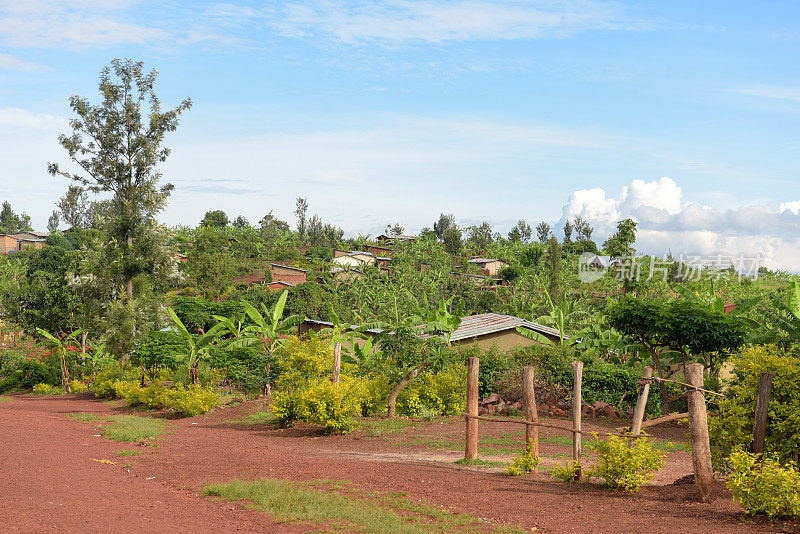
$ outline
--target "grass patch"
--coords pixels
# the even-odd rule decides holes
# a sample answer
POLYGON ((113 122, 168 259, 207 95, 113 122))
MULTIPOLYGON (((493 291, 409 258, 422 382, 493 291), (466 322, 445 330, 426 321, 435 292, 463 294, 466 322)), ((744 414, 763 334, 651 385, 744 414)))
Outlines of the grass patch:
POLYGON ((495 527, 472 516, 461 514, 410 501, 405 495, 398 493, 388 495, 375 492, 360 492, 356 490, 340 494, 331 480, 314 483, 303 483, 271 479, 262 479, 257 481, 234 480, 228 483, 210 485, 203 490, 204 495, 215 496, 234 502, 242 499, 250 501, 250 507, 270 513, 280 521, 293 523, 308 522, 325 527, 330 530, 376 534, 392 533, 405 534, 420 534, 450 532, 497 532, 520 533, 525 531, 511 527, 495 527), (325 486, 329 491, 318 489, 314 486, 325 486))
POLYGON ((1 396, 0 394, 0 402, 7 402, 12 400, 12 398, 7 396, 1 396))
POLYGON ((572 447, 573 440, 571 436, 558 435, 544 435, 540 434, 539 441, 545 443, 550 443, 560 445, 566 447, 572 447))
POLYGON ((253 425, 257 425, 270 423, 274 422, 274 415, 268 411, 261 411, 250 414, 239 419, 224 421, 228 424, 253 425))
POLYGON ((165 422, 158 419, 128 415, 120 415, 110 417, 111 422, 108 426, 104 427, 101 433, 108 439, 125 442, 134 442, 154 440, 158 436, 164 432, 165 422))
POLYGON ((366 431, 371 436, 380 436, 388 434, 403 434, 407 433, 411 430, 423 425, 431 424, 430 422, 420 421, 416 421, 406 418, 381 418, 373 418, 371 419, 361 419, 359 428, 366 431))
POLYGON ((124 457, 127 456, 136 456, 140 454, 141 454, 141 452, 136 450, 130 449, 126 449, 122 450, 116 451, 118 456, 124 457))
POLYGON ((504 467, 506 464, 503 462, 498 461, 486 460, 480 458, 470 459, 463 458, 454 462, 455 464, 467 466, 482 467, 504 467))
POLYGON ((87 423, 93 422, 97 422, 102 420, 102 418, 95 414, 91 413, 70 413, 66 416, 77 421, 87 423))
POLYGON ((682 451, 691 451, 691 446, 689 442, 679 441, 675 442, 671 441, 653 440, 651 441, 653 449, 655 449, 667 452, 682 451))

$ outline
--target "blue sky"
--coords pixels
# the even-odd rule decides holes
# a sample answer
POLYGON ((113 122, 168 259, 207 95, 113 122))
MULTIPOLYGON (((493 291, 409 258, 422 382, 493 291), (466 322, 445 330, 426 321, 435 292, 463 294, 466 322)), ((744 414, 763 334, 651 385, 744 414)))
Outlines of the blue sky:
POLYGON ((168 142, 174 154, 162 170, 177 188, 162 221, 169 224, 195 224, 207 210, 220 209, 256 222, 270 210, 291 221, 295 196, 308 197, 311 211, 343 226, 351 234, 378 234, 387 223, 399 221, 412 231, 431 224, 440 212, 453 213, 464 226, 486 220, 504 234, 518 218, 559 224, 565 216, 583 215, 593 221, 601 238, 622 215, 639 219, 641 249, 656 253, 761 253, 771 266, 800 270, 800 5, 793 2, 542 2, 434 1, 247 3, 66 0, 57 2, 0 0, 0 198, 29 213, 41 228, 67 184, 45 174, 46 161, 67 161, 56 140, 71 115, 66 101, 71 93, 96 98, 97 73, 115 57, 135 58, 160 71, 158 92, 168 106, 190 95, 195 103, 168 142))

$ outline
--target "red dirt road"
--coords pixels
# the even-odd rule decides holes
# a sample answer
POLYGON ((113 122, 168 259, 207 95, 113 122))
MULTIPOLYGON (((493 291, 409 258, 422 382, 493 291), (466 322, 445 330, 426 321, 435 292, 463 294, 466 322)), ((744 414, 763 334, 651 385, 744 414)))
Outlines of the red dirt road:
POLYGON ((48 397, 17 395, 0 405, 0 532, 305 532, 301 525, 278 524, 266 514, 200 496, 198 492, 206 483, 241 478, 254 479, 266 477, 299 480, 326 479, 347 480, 370 490, 406 492, 411 498, 504 523, 513 523, 548 533, 575 532, 719 533, 790 532, 796 526, 742 523, 740 513, 721 484, 717 501, 707 505, 692 501, 693 487, 647 486, 636 497, 587 486, 569 486, 544 477, 512 478, 503 475, 460 468, 451 464, 397 459, 374 453, 375 445, 359 449, 359 440, 350 437, 324 436, 301 430, 277 430, 265 425, 247 427, 226 422, 241 416, 234 407, 205 416, 168 422, 169 433, 158 439, 159 447, 133 446, 96 437, 96 426, 67 418, 68 413, 89 412, 108 416, 128 411, 84 396, 48 397), (119 457, 114 451, 134 448, 142 452, 139 456, 119 457), (115 466, 96 460, 111 460, 115 466))

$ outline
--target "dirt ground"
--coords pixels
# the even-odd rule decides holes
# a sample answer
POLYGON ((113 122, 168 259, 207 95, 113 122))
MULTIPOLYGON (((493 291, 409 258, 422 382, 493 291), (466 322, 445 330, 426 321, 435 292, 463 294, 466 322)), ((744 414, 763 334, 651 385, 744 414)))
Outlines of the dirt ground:
MULTIPOLYGON (((67 414, 85 412, 105 416, 131 412, 119 402, 103 402, 84 395, 46 397, 14 395, 0 405, 0 523, 3 532, 303 532, 309 529, 295 524, 279 523, 263 512, 201 496, 198 491, 211 482, 225 482, 235 478, 256 479, 264 477, 302 481, 324 479, 345 480, 371 491, 404 492, 412 499, 485 518, 495 523, 519 525, 536 532, 617 533, 719 533, 800 532, 795 524, 747 520, 721 483, 717 483, 718 498, 712 504, 697 503, 693 485, 669 486, 671 482, 692 471, 690 456, 684 445, 686 428, 660 428, 655 437, 667 453, 665 466, 652 483, 633 496, 584 484, 579 485, 556 482, 546 474, 560 456, 569 454, 569 442, 557 431, 541 431, 542 472, 529 477, 505 477, 498 465, 522 450, 522 425, 482 423, 480 456, 497 462, 488 468, 464 467, 452 463, 462 456, 464 421, 455 418, 430 422, 369 422, 367 428, 342 436, 328 436, 311 427, 280 429, 249 416, 264 408, 255 402, 225 408, 200 417, 167 421, 168 433, 158 438, 156 447, 115 442, 100 437, 96 424, 79 422, 67 414), (121 458, 116 451, 134 448, 141 454, 121 458)), ((583 427, 600 430, 614 425, 588 420, 583 427)))

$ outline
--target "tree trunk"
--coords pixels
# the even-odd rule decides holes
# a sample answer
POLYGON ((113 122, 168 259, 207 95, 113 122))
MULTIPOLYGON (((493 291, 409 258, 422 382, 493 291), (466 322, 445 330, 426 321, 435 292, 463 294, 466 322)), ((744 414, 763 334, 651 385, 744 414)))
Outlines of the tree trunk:
POLYGON ((71 393, 70 379, 69 372, 67 364, 66 356, 62 354, 61 358, 62 376, 62 385, 67 393, 71 393))
POLYGON ((84 372, 85 374, 86 356, 86 347, 87 333, 85 330, 81 335, 81 378, 85 377, 84 372))
MULTIPOLYGON (((133 281, 131 277, 128 277, 126 283, 126 290, 128 300, 133 300, 133 281)), ((130 255, 132 247, 132 237, 128 237, 127 242, 128 254, 130 255)))
MULTIPOLYGON (((668 415, 670 412, 670 407, 672 400, 668 395, 666 382, 657 382, 660 392, 662 400, 662 415, 668 415)), ((649 349, 653 363, 655 369, 659 378, 665 378, 662 366, 657 352, 653 349, 649 349)))
POLYGON ((420 365, 413 369, 401 380, 392 388, 388 398, 388 406, 387 415, 390 419, 396 417, 396 403, 398 395, 402 392, 415 377, 429 365, 429 361, 425 361, 420 365))
POLYGON ((200 386, 199 371, 199 359, 195 359, 194 363, 192 365, 190 370, 190 374, 192 381, 193 385, 200 386))

